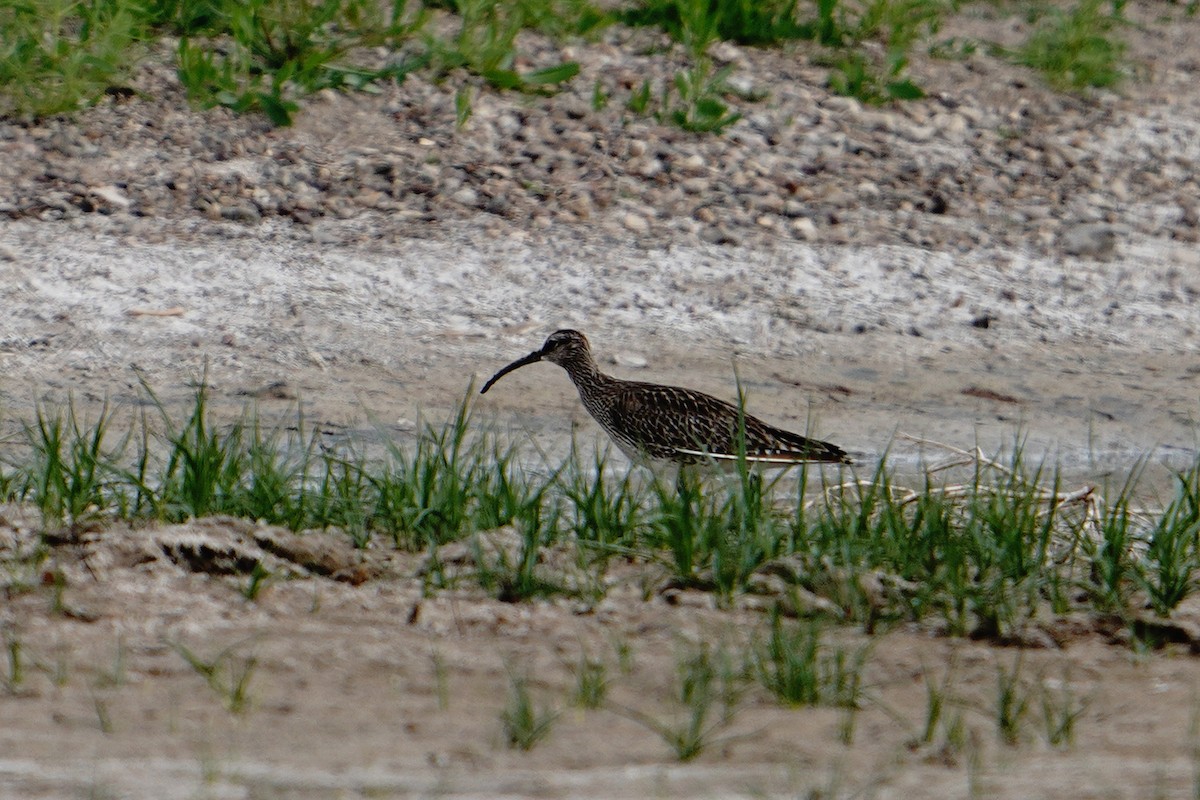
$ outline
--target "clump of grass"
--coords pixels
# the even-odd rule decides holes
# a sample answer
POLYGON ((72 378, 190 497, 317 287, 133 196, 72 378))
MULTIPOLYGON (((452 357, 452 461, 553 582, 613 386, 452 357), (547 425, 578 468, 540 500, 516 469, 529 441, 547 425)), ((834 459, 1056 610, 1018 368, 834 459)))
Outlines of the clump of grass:
POLYGON ((206 378, 196 386, 191 414, 182 427, 176 428, 170 416, 148 388, 144 387, 159 408, 167 439, 171 448, 158 489, 157 502, 167 519, 176 520, 204 516, 224 511, 244 480, 248 466, 242 426, 237 423, 224 432, 212 429, 207 405, 209 388, 206 378))
POLYGON ((470 409, 465 397, 454 417, 442 430, 427 424, 413 451, 406 451, 393 442, 388 443, 391 458, 377 477, 371 481, 378 497, 378 504, 373 512, 374 524, 390 535, 397 546, 412 550, 421 550, 459 538, 471 519, 472 489, 482 481, 482 471, 487 468, 486 452, 470 439, 470 409))
POLYGON ((1141 473, 1142 464, 1138 464, 1131 472, 1116 496, 1098 506, 1095 511, 1097 536, 1083 536, 1080 541, 1082 551, 1088 561, 1088 580, 1085 585, 1097 609, 1106 612, 1120 612, 1127 608, 1138 567, 1133 554, 1133 546, 1137 531, 1136 520, 1131 508, 1137 480, 1141 473))
POLYGON ((109 466, 122 455, 129 440, 127 435, 114 445, 109 440, 109 431, 115 417, 106 402, 91 423, 81 419, 72 400, 65 411, 49 409, 42 404, 35 410, 35 423, 23 425, 24 438, 31 457, 26 467, 23 495, 37 505, 46 521, 72 526, 108 510, 115 478, 109 466))
POLYGON ((180 81, 194 100, 204 106, 223 105, 240 112, 255 111, 263 113, 276 125, 288 125, 298 108, 297 97, 327 88, 361 89, 381 80, 403 80, 409 72, 427 63, 424 57, 398 61, 381 68, 359 68, 348 57, 354 47, 399 43, 414 35, 423 26, 425 17, 421 8, 410 12, 407 0, 395 0, 388 6, 365 0, 320 0, 311 3, 294 0, 255 0, 243 3, 219 2, 211 14, 199 14, 192 8, 174 18, 183 29, 178 51, 180 81))
POLYGON ((431 653, 431 666, 433 674, 439 710, 444 711, 448 710, 450 705, 449 672, 445 659, 440 652, 435 651, 431 653))
MULTIPOLYGON (((675 584, 713 589, 722 602, 727 603, 737 594, 745 590, 758 570, 772 558, 790 554, 795 543, 792 525, 785 512, 776 507, 775 489, 783 477, 782 473, 767 481, 760 470, 746 459, 744 423, 737 436, 731 474, 724 480, 709 474, 708 465, 684 468, 678 475, 674 488, 657 481, 652 486, 653 511, 644 542, 670 552, 675 584)), ((808 472, 801 469, 798 492, 802 495, 808 472)), ((744 407, 744 399, 739 388, 739 407, 744 407)))
POLYGON ((839 95, 848 96, 869 104, 878 105, 892 101, 921 99, 925 96, 925 91, 904 74, 908 61, 907 52, 893 49, 880 64, 862 51, 844 51, 828 59, 827 63, 831 68, 828 80, 829 89, 839 95))
POLYGON ((245 599, 252 601, 257 600, 261 592, 268 584, 271 577, 270 571, 265 568, 261 561, 256 561, 250 573, 247 583, 242 589, 242 594, 245 599))
MULTIPOLYGON (((534 4, 511 3, 506 5, 484 0, 456 0, 453 4, 461 19, 457 36, 450 42, 430 37, 427 41, 433 68, 443 74, 457 68, 464 68, 482 78, 496 88, 533 92, 540 91, 572 79, 579 71, 579 63, 567 62, 522 73, 515 69, 517 57, 516 37, 527 24, 527 14, 534 4)), ((543 13, 536 16, 548 24, 551 14, 543 13)))
POLYGON ((621 19, 629 25, 653 25, 661 28, 677 40, 686 42, 696 37, 699 30, 711 39, 719 39, 757 46, 773 45, 792 39, 813 38, 813 27, 800 23, 800 4, 795 0, 647 0, 622 11, 621 19))
MULTIPOLYGON (((718 134, 741 119, 742 113, 731 110, 723 98, 731 92, 727 82, 733 67, 727 66, 715 70, 708 52, 711 45, 734 31, 724 25, 756 24, 771 18, 782 19, 784 12, 763 8, 761 14, 755 14, 749 6, 705 0, 652 0, 641 7, 625 12, 624 19, 631 24, 660 26, 683 44, 689 55, 690 66, 676 73, 672 81, 664 85, 655 114, 660 121, 670 122, 687 131, 718 134), (753 22, 741 17, 742 13, 754 16, 753 22)), ((630 98, 626 107, 635 114, 646 114, 653 108, 650 84, 647 80, 630 98)))
POLYGON ((1007 670, 1003 665, 997 664, 997 688, 994 708, 995 720, 998 735, 1003 742, 1011 746, 1017 745, 1020 740, 1025 719, 1031 708, 1031 695, 1022 675, 1023 655, 1018 653, 1011 668, 1007 670))
POLYGON ((916 743, 927 745, 932 744, 944 720, 948 705, 952 700, 950 690, 954 679, 956 664, 952 659, 943 674, 940 681, 935 680, 931 671, 927 668, 922 671, 926 690, 926 712, 922 732, 916 743))
POLYGON ((681 763, 693 760, 714 744, 731 739, 718 736, 718 732, 732 723, 741 695, 741 677, 727 651, 722 648, 714 650, 705 645, 681 654, 676 665, 675 699, 682 712, 662 720, 640 710, 622 707, 618 710, 656 733, 671 749, 681 763), (721 714, 714 720, 714 711, 719 702, 721 714))
POLYGON ((25 662, 24 643, 15 629, 11 626, 6 625, 3 630, 4 634, 5 663, 6 669, 0 680, 7 694, 15 694, 19 692, 25 683, 25 662))
POLYGON ((785 624, 781 614, 777 611, 772 613, 768 638, 754 647, 751 657, 754 671, 760 683, 783 703, 795 706, 829 705, 849 709, 857 709, 862 703, 862 675, 868 654, 867 646, 860 647, 852 654, 842 648, 829 649, 821 644, 821 628, 818 622, 808 622, 791 629, 785 624))
MULTIPOLYGON (((511 2, 495 4, 500 12, 518 16, 524 26, 543 32, 556 40, 574 36, 588 37, 615 21, 613 15, 586 0, 515 0, 511 2)), ((472 5, 472 0, 428 0, 424 5, 429 8, 441 8, 460 15, 478 12, 472 5)))
POLYGON ((1068 673, 1065 669, 1062 679, 1053 681, 1043 678, 1040 685, 1039 701, 1046 741, 1051 747, 1068 748, 1074 745, 1076 724, 1087 708, 1088 701, 1075 696, 1068 673))
POLYGON ((494 549, 494 555, 489 555, 482 546, 480 535, 472 538, 471 542, 478 581, 483 589, 495 593, 498 599, 507 602, 517 602, 557 594, 575 594, 576 590, 543 574, 538 568, 542 543, 540 529, 521 526, 520 531, 520 548, 512 554, 503 547, 494 549))
POLYGON ((1080 0, 1072 9, 1065 11, 1047 5, 1041 9, 1042 16, 1033 34, 1013 55, 1017 62, 1040 71, 1052 86, 1076 91, 1091 87, 1104 88, 1117 85, 1125 76, 1124 57, 1126 46, 1116 34, 1120 26, 1125 23, 1121 15, 1123 0, 1080 0))
POLYGON ((210 658, 201 657, 181 642, 171 642, 169 646, 193 669, 220 698, 228 712, 235 714, 241 714, 248 710, 251 702, 249 690, 250 681, 257 666, 257 658, 253 655, 241 655, 238 651, 242 643, 235 644, 222 650, 210 658))
POLYGON ((127 667, 128 649, 123 638, 117 638, 113 661, 110 668, 98 670, 94 685, 96 689, 114 688, 124 686, 128 679, 127 667))
POLYGON ((832 91, 872 104, 924 98, 925 92, 906 75, 911 50, 917 42, 938 31, 950 5, 939 0, 874 0, 854 9, 835 0, 820 0, 817 30, 819 41, 833 49, 824 60, 831 68, 828 83, 832 91), (869 41, 878 41, 882 48, 865 46, 869 41))
POLYGON ((590 658, 585 654, 580 657, 578 664, 573 669, 576 681, 575 689, 572 695, 572 703, 580 708, 589 709, 597 709, 603 706, 608 691, 610 680, 607 674, 607 667, 604 662, 590 658))
POLYGON ((829 592, 850 617, 872 627, 887 620, 941 615, 954 634, 1008 639, 1044 611, 1060 612, 1071 605, 1072 560, 1060 561, 1058 547, 1074 548, 1083 536, 1090 535, 1090 517, 1074 511, 1093 501, 1092 489, 1063 492, 1056 476, 1045 477, 1041 468, 1027 469, 1018 445, 1007 464, 966 452, 954 465, 972 467, 971 478, 961 483, 937 483, 931 470, 922 489, 904 489, 892 485, 890 475, 882 466, 871 480, 846 483, 827 492, 825 505, 796 518, 796 549, 813 589, 829 592))
POLYGON ((93 705, 97 718, 98 726, 102 733, 108 734, 112 734, 115 730, 108 704, 100 695, 93 691, 92 694, 93 705))
POLYGON ((564 501, 564 518, 575 539, 602 558, 615 554, 629 554, 640 546, 644 521, 646 496, 630 470, 619 481, 608 480, 608 451, 595 450, 590 460, 583 461, 574 447, 564 467, 559 471, 560 481, 559 491, 564 501))
POLYGON ((0 6, 0 117, 42 117, 79 110, 102 99, 108 89, 125 81, 142 50, 141 41, 146 34, 147 22, 143 6, 133 0, 106 0, 102 2, 76 2, 72 0, 24 0, 0 6))
POLYGON ((515 673, 510 670, 507 704, 501 714, 501 720, 506 741, 510 747, 524 751, 530 750, 550 733, 552 727, 558 716, 558 712, 547 708, 537 708, 529 688, 529 679, 527 675, 515 673))
POLYGON ((1189 471, 1175 476, 1176 492, 1172 500, 1154 523, 1148 536, 1146 555, 1141 568, 1136 572, 1137 580, 1144 590, 1154 611, 1165 617, 1200 585, 1197 574, 1200 569, 1200 462, 1189 471))

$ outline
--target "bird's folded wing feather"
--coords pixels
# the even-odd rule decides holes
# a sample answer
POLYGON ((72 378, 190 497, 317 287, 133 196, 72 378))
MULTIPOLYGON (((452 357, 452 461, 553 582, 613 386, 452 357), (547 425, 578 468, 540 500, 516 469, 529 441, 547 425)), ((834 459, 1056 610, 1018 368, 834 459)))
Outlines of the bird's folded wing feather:
MULTIPOLYGON (((637 447, 653 457, 668 458, 724 458, 737 457, 736 437, 739 424, 739 412, 737 407, 706 394, 686 389, 648 384, 632 384, 621 391, 612 409, 613 426, 623 432, 637 447)), ((750 415, 742 415, 742 423, 745 427, 746 455, 751 460, 784 463, 800 460, 843 461, 846 455, 835 446, 773 427, 750 415)))

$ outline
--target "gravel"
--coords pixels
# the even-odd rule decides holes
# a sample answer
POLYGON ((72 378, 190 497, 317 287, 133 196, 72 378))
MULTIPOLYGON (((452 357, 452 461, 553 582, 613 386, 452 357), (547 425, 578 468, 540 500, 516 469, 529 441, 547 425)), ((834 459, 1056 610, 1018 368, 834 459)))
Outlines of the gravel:
MULTIPOLYGON (((912 73, 930 92, 927 100, 874 108, 824 90, 824 70, 809 65, 805 50, 767 51, 721 44, 715 55, 737 67, 737 81, 765 92, 763 102, 736 101, 746 117, 721 136, 691 134, 627 112, 624 101, 645 76, 660 86, 681 66, 673 51, 643 56, 650 31, 611 28, 598 44, 564 47, 529 35, 533 63, 575 57, 583 70, 564 92, 546 98, 478 91, 467 126, 456 129, 456 78, 435 84, 418 75, 377 95, 325 93, 309 100, 293 129, 271 129, 259 118, 190 109, 170 67, 168 45, 139 72, 133 99, 115 100, 72 119, 1 125, 0 215, 131 233, 201 231, 218 219, 253 227, 275 217, 292 223, 282 234, 320 243, 378 238, 393 241, 469 224, 498 235, 564 229, 572 235, 628 237, 649 248, 674 242, 769 246, 780 240, 865 245, 895 244, 961 252, 991 247, 1106 258, 1131 234, 1196 241, 1200 118, 1186 71, 1193 30, 1160 22, 1134 40, 1133 55, 1157 60, 1153 82, 1132 81, 1124 95, 1064 96, 1040 87, 1035 75, 981 54, 956 62, 915 58, 912 73), (315 233, 323 221, 357 220, 359 232, 315 233), (592 109, 590 95, 597 81, 612 98, 605 110, 592 109)), ((953 22, 967 33, 986 22, 965 17, 953 22)))

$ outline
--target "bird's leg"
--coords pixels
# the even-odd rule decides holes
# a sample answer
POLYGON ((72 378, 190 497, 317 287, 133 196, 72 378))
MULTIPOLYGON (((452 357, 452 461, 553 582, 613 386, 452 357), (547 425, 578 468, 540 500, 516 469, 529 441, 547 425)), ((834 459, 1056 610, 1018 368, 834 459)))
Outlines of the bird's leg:
MULTIPOLYGON (((671 536, 671 547, 673 551, 678 575, 686 582, 691 582, 696 574, 695 549, 697 542, 696 527, 698 523, 693 506, 699 494, 696 479, 686 465, 680 464, 676 466, 675 481, 675 497, 673 502, 665 507, 672 509, 669 513, 670 524, 673 529, 671 536)), ((669 497, 664 487, 664 501, 669 497)))
POLYGON ((698 478, 688 465, 681 464, 676 468, 675 481, 677 494, 681 500, 687 500, 687 505, 690 508, 694 485, 698 478))
POLYGON ((681 534, 688 536, 693 536, 696 522, 693 506, 698 500, 700 495, 698 483, 699 479, 695 472, 686 465, 680 464, 676 473, 676 486, 677 498, 680 508, 682 527, 681 534))

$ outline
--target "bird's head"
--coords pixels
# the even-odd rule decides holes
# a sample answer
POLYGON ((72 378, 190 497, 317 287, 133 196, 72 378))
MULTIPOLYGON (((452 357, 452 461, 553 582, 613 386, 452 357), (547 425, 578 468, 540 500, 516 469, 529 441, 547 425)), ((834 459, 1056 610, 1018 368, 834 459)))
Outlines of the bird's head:
POLYGON ((590 358, 590 345, 586 337, 580 331, 566 329, 557 331, 550 335, 537 353, 540 360, 544 360, 561 366, 568 362, 582 358, 590 358))

